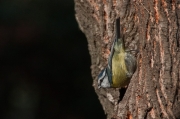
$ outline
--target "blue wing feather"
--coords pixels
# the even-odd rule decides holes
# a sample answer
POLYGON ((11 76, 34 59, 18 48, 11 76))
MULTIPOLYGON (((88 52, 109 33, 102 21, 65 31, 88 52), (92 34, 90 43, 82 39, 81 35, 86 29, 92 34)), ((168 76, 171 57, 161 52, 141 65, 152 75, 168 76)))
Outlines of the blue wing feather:
POLYGON ((108 65, 107 70, 106 70, 109 75, 108 74, 108 78, 111 85, 113 83, 112 80, 112 60, 114 53, 115 49, 114 51, 114 46, 117 42, 119 38, 120 40, 120 18, 118 18, 117 20, 116 18, 115 32, 116 30, 115 34, 115 38, 111 47, 111 51, 110 55, 108 59, 108 65))

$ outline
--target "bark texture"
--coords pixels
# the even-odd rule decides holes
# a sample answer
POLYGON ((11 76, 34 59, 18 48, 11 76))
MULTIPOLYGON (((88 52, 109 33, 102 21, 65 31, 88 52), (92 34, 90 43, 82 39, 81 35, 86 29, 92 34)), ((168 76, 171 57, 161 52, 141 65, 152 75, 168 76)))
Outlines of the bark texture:
POLYGON ((75 15, 80 28, 86 35, 88 42, 88 46, 91 57, 91 65, 94 89, 98 96, 108 119, 114 118, 121 119, 176 119, 180 118, 180 54, 179 50, 180 34, 179 26, 180 22, 180 0, 147 0, 143 1, 139 0, 75 0, 75 9, 76 13, 75 15), (110 53, 110 48, 115 36, 115 21, 119 16, 121 19, 122 34, 124 35, 125 46, 129 49, 138 50, 138 55, 136 55, 137 61, 137 69, 133 76, 124 96, 121 101, 119 98, 120 94, 119 89, 97 89, 97 77, 99 73, 107 64, 107 59, 110 53))

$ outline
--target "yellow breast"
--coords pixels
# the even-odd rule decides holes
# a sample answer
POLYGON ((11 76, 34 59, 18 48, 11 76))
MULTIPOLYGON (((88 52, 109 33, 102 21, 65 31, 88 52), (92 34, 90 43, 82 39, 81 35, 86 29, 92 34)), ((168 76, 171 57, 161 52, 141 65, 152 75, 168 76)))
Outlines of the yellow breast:
POLYGON ((125 53, 121 52, 122 53, 117 53, 115 52, 113 56, 112 63, 112 80, 113 84, 112 82, 112 87, 117 88, 126 86, 129 82, 129 79, 127 77, 127 69, 125 63, 124 56, 125 58, 125 53))

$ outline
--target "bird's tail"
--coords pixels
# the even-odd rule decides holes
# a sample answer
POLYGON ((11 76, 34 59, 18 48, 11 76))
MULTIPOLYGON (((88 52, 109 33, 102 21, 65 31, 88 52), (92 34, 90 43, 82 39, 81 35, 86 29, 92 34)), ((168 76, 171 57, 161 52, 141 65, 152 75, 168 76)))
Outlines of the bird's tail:
POLYGON ((117 20, 116 18, 116 27, 115 25, 116 31, 116 36, 114 44, 114 49, 116 52, 120 52, 124 51, 125 47, 124 49, 124 44, 123 37, 121 35, 120 20, 120 16, 117 20))
MULTIPOLYGON (((116 18, 116 27, 115 25, 116 31, 116 40, 121 39, 120 38, 120 16, 117 20, 116 18)), ((116 41, 116 42, 117 42, 118 41, 116 41)))

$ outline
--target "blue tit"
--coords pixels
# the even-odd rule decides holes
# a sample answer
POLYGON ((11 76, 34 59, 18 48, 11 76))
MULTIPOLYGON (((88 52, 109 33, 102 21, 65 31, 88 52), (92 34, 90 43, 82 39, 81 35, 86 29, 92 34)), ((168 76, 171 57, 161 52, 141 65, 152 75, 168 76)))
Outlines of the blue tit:
POLYGON ((134 56, 127 51, 125 51, 125 48, 123 38, 120 38, 120 19, 119 17, 116 21, 116 36, 111 48, 111 52, 108 59, 108 64, 106 68, 102 70, 98 77, 98 88, 111 88, 109 87, 116 88, 120 88, 125 86, 129 84, 131 78, 135 71, 137 66, 136 65, 136 60, 134 56))

